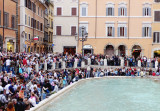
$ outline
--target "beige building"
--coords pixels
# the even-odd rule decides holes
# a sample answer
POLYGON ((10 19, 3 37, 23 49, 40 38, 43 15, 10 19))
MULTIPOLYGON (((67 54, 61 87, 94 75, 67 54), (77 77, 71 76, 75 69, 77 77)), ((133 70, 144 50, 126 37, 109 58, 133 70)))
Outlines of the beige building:
MULTIPOLYGON (((154 50, 159 50, 160 46, 160 44, 158 43, 153 43, 153 30, 159 32, 160 28, 159 23, 155 22, 154 19, 154 10, 159 10, 159 4, 155 2, 154 3, 153 0, 119 0, 79 0, 79 28, 83 27, 82 26, 86 27, 86 32, 88 32, 88 38, 86 42, 84 42, 84 53, 88 53, 103 54, 110 55, 115 54, 121 56, 127 55, 128 56, 132 56, 132 55, 136 57, 141 56, 153 57, 154 55, 154 50)), ((81 52, 81 42, 79 42, 78 51, 79 52, 81 52)), ((158 14, 158 19, 160 19, 160 17, 158 14)))
POLYGON ((18 26, 19 31, 18 36, 20 41, 19 42, 20 48, 20 52, 43 52, 44 50, 43 40, 44 36, 44 12, 46 7, 44 3, 41 2, 43 1, 37 0, 20 0, 18 1, 19 5, 19 21, 18 19, 19 27, 18 26), (34 40, 37 36, 38 40, 34 40))
POLYGON ((151 56, 154 57, 159 56, 160 58, 160 1, 159 0, 155 0, 153 4, 153 12, 152 10, 153 14, 153 18, 152 16, 153 21, 152 26, 153 36, 152 34, 153 38, 152 49, 151 56))
POLYGON ((77 49, 77 41, 75 39, 75 33, 78 32, 78 0, 54 0, 54 17, 53 40, 54 47, 53 48, 54 52, 56 52, 63 53, 61 52, 75 54, 77 49))

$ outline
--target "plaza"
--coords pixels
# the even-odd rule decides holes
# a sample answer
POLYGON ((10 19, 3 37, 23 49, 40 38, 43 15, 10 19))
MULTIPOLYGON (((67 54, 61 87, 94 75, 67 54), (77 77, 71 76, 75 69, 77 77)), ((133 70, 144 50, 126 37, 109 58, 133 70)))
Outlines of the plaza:
POLYGON ((160 83, 160 0, 0 0, 0 111, 73 111, 158 111, 160 110, 159 103, 160 97, 159 95, 160 83))

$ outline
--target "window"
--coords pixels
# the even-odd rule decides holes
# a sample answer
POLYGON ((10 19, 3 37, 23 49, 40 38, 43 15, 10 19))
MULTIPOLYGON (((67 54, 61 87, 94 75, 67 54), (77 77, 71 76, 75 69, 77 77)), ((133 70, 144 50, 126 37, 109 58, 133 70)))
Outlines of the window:
POLYGON ((38 8, 38 16, 39 14, 39 6, 38 8))
POLYGON ((76 26, 72 26, 71 29, 71 35, 74 36, 76 32, 76 26))
POLYGON ((39 31, 39 21, 37 21, 37 28, 39 31))
POLYGON ((160 32, 154 32, 153 35, 153 43, 160 43, 160 32))
POLYGON ((44 24, 40 23, 40 31, 43 31, 43 25, 44 24))
POLYGON ((160 11, 154 11, 154 21, 156 22, 160 22, 160 11))
POLYGON ((72 16, 76 16, 77 14, 76 15, 77 9, 76 8, 72 8, 72 16))
POLYGON ((106 16, 114 16, 114 8, 110 7, 107 7, 106 10, 106 16))
POLYGON ((60 15, 62 15, 62 10, 59 6, 57 9, 57 13, 58 17, 60 15))
POLYGON ((121 7, 122 8, 118 8, 118 16, 127 16, 127 8, 121 7))
POLYGON ((27 33, 25 33, 25 38, 27 41, 27 33))
POLYGON ((28 7, 28 0, 25 0, 25 7, 28 7))
POLYGON ((118 28, 118 37, 127 37, 127 27, 121 26, 119 27, 118 28))
POLYGON ((61 35, 61 26, 56 26, 56 35, 61 35))
POLYGON ((30 39, 30 34, 28 34, 28 38, 30 41, 31 37, 30 39))
POLYGON ((114 37, 114 27, 110 26, 108 26, 107 29, 107 37, 114 37))
POLYGON ((9 25, 9 13, 5 12, 4 13, 4 26, 8 27, 9 25))
POLYGON ((82 16, 87 16, 86 11, 86 7, 82 7, 82 16))
POLYGON ((11 21, 11 27, 13 28, 17 27, 15 25, 16 19, 17 18, 13 15, 12 14, 11 21))
POLYGON ((30 27, 30 15, 28 18, 28 24, 30 27))
POLYGON ((155 2, 160 2, 160 0, 155 0, 155 2))
POLYGON ((35 24, 37 23, 35 19, 34 22, 34 27, 35 29, 37 25, 35 24))
POLYGON ((25 15, 25 25, 27 25, 27 15, 25 15))
POLYGON ((0 26, 1 24, 1 10, 0 12, 0 26))
POLYGON ((31 19, 31 27, 33 27, 33 23, 34 19, 32 17, 31 19))
POLYGON ((143 16, 151 16, 151 8, 146 7, 144 8, 143 9, 143 16))
POLYGON ((51 22, 51 27, 53 30, 53 19, 51 22))
POLYGON ((151 27, 143 27, 142 30, 142 36, 145 37, 151 37, 151 32, 152 34, 151 29, 151 27))

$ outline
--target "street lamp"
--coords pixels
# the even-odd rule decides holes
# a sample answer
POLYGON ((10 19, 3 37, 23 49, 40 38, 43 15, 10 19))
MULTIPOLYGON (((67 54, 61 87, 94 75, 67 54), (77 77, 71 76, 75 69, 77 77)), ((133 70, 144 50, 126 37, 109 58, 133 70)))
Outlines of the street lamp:
POLYGON ((82 25, 80 32, 79 33, 81 34, 78 34, 82 37, 80 38, 76 32, 75 34, 75 40, 78 41, 82 41, 82 61, 84 57, 84 51, 83 47, 84 45, 84 41, 87 41, 88 33, 86 33, 86 28, 83 26, 82 25))

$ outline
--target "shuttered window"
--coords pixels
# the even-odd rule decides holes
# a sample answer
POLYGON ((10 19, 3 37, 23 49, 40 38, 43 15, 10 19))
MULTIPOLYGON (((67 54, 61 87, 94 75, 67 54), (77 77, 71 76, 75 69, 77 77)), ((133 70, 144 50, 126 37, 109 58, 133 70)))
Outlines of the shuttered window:
POLYGON ((39 31, 39 21, 37 21, 37 28, 39 31))
POLYGON ((9 13, 5 12, 4 13, 4 26, 8 27, 9 25, 9 13))
POLYGON ((150 27, 142 27, 142 37, 151 37, 152 35, 152 28, 150 27))
POLYGON ((28 7, 28 0, 25 0, 25 7, 28 7))
POLYGON ((61 35, 61 26, 56 26, 56 35, 61 35))
POLYGON ((155 11, 154 14, 154 21, 160 22, 160 11, 155 11))
POLYGON ((127 27, 118 27, 118 34, 117 32, 118 36, 119 37, 127 37, 127 27))
POLYGON ((31 27, 33 27, 33 18, 31 18, 31 27))
POLYGON ((15 25, 16 20, 15 22, 16 18, 14 15, 12 15, 11 20, 11 27, 13 28, 17 27, 15 25))
POLYGON ((44 24, 40 23, 40 31, 43 31, 43 25, 44 24))
POLYGON ((114 27, 109 26, 108 28, 107 26, 107 37, 114 37, 114 32, 115 34, 114 29, 114 27))
POLYGON ((72 26, 71 29, 71 35, 74 36, 76 32, 76 26, 72 26))
POLYGON ((114 16, 114 8, 110 7, 107 7, 106 10, 106 16, 114 16))
POLYGON ((62 15, 62 10, 59 6, 59 8, 57 8, 57 15, 62 15))
POLYGON ((72 16, 76 16, 77 14, 76 15, 77 9, 76 8, 72 8, 72 16))
POLYGON ((143 8, 143 16, 151 16, 151 8, 147 7, 143 8))
POLYGON ((127 8, 121 7, 122 8, 118 8, 118 16, 127 16, 127 8))

